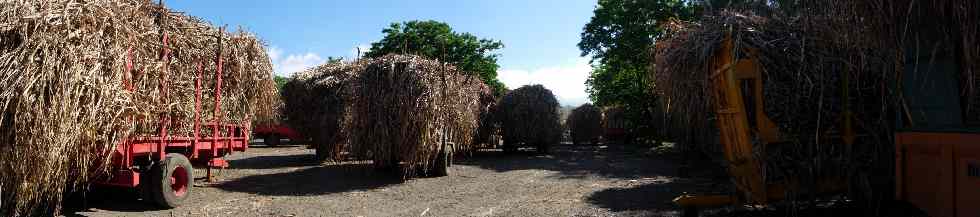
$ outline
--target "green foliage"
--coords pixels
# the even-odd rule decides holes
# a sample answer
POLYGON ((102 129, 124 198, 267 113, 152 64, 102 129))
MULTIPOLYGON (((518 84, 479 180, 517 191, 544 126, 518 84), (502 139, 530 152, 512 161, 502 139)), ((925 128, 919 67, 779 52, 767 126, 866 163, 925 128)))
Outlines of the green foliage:
POLYGON ((578 45, 582 52, 582 56, 590 55, 601 64, 610 66, 612 70, 618 71, 622 67, 633 68, 638 66, 645 67, 648 60, 648 49, 664 30, 661 25, 672 19, 689 20, 694 18, 695 7, 680 0, 600 0, 591 20, 583 29, 582 40, 578 45))
POLYGON ((469 33, 457 33, 445 22, 431 21, 410 21, 402 23, 394 23, 383 30, 385 37, 378 42, 372 43, 372 47, 364 56, 372 58, 383 56, 390 53, 414 54, 443 61, 454 65, 463 71, 477 73, 484 82, 493 89, 495 95, 500 96, 506 91, 506 87, 497 78, 497 71, 499 67, 497 63, 498 54, 491 53, 505 46, 500 42, 489 39, 480 39, 469 33))
POLYGON ((276 86, 277 88, 280 92, 281 94, 281 91, 284 85, 287 83, 288 79, 288 78, 282 76, 276 75, 274 77, 274 81, 276 82, 276 86))
POLYGON ((343 61, 344 57, 335 57, 329 56, 327 60, 327 64, 332 64, 339 63, 343 61))
POLYGON ((652 87, 647 75, 647 68, 650 64, 650 49, 653 44, 664 32, 663 24, 673 19, 682 20, 693 20, 698 9, 693 4, 679 0, 600 0, 591 20, 583 29, 582 40, 578 45, 584 56, 592 55, 594 68, 586 83, 588 92, 593 102, 600 106, 623 106, 628 127, 633 131, 647 131, 651 126, 657 102, 656 96, 650 93, 652 87))

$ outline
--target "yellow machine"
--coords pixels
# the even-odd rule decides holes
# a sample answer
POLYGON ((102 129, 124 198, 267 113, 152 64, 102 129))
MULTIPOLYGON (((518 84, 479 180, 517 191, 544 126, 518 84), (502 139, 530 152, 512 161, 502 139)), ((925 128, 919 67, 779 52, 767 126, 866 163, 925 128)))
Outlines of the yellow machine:
MULTIPOLYGON (((764 164, 755 155, 756 146, 779 145, 780 134, 776 125, 764 112, 763 97, 762 70, 753 54, 758 53, 750 48, 740 48, 750 54, 748 58, 737 59, 734 44, 729 34, 723 41, 719 50, 713 57, 711 79, 713 103, 716 111, 718 127, 725 160, 729 163, 728 172, 733 177, 738 195, 701 195, 687 194, 674 199, 675 203, 687 209, 706 207, 714 207, 732 204, 766 204, 784 199, 788 189, 799 189, 800 180, 787 180, 778 184, 770 184, 766 182, 764 164), (747 102, 743 93, 751 94, 747 102)), ((840 177, 827 177, 816 182, 816 192, 834 192, 842 190, 845 182, 840 177)), ((851 126, 850 113, 845 111, 843 115, 842 140, 848 145, 853 142, 855 135, 851 126)))

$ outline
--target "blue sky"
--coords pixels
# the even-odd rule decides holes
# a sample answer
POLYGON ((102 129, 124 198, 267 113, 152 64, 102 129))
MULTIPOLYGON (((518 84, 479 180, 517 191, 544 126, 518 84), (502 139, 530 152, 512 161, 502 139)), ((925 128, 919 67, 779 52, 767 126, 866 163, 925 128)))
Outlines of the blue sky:
POLYGON ((276 1, 232 0, 166 0, 165 4, 170 8, 203 18, 217 25, 240 26, 256 34, 266 42, 277 74, 286 75, 320 64, 329 56, 351 58, 356 55, 356 48, 368 49, 370 43, 383 38, 381 30, 394 22, 413 20, 436 20, 448 23, 458 32, 468 32, 478 36, 502 41, 505 45, 504 49, 498 51, 501 68, 497 77, 512 89, 526 84, 542 84, 555 92, 562 104, 574 106, 588 101, 584 83, 590 69, 587 58, 581 57, 577 46, 582 28, 588 21, 596 4, 595 0, 432 0, 396 1, 365 0, 345 1, 282 0, 276 1))

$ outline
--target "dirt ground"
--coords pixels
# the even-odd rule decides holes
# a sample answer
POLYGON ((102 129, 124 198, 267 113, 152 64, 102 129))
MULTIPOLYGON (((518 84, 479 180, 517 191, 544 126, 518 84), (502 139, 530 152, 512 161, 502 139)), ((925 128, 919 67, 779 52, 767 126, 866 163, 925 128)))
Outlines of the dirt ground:
MULTIPOLYGON (((679 216, 680 211, 669 202, 680 193, 718 188, 710 180, 703 178, 677 178, 678 163, 655 156, 646 149, 617 146, 579 146, 563 145, 553 149, 552 155, 538 155, 527 149, 518 154, 504 155, 500 150, 484 150, 458 160, 447 177, 414 179, 401 183, 398 178, 372 170, 369 164, 352 162, 317 164, 313 162, 313 152, 300 146, 270 148, 258 146, 229 157, 231 168, 221 171, 217 182, 207 183, 199 181, 183 207, 162 211, 138 200, 136 192, 119 189, 99 189, 88 196, 88 209, 67 213, 66 216, 679 216)), ((203 178, 203 170, 196 170, 196 177, 203 178)))

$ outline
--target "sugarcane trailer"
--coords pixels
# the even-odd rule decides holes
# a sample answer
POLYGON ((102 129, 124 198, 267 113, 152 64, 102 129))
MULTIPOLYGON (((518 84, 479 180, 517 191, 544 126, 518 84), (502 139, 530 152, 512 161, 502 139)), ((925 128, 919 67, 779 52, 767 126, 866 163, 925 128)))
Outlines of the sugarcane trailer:
MULTIPOLYGON (((158 128, 154 135, 141 134, 137 133, 121 140, 110 155, 109 173, 101 178, 94 184, 104 186, 112 186, 138 189, 143 200, 167 208, 178 207, 194 190, 194 167, 205 168, 207 182, 213 181, 212 168, 225 168, 230 165, 223 157, 235 151, 244 151, 248 148, 251 119, 247 117, 239 123, 224 120, 221 114, 223 61, 221 54, 221 36, 219 32, 217 54, 212 62, 216 65, 214 88, 214 115, 212 120, 202 120, 202 76, 204 72, 204 61, 196 61, 195 98, 194 106, 193 129, 190 135, 180 134, 171 134, 175 122, 168 113, 161 114, 157 117, 158 128), (203 134, 201 129, 211 129, 210 135, 203 134)), ((161 38, 162 46, 159 57, 163 62, 163 75, 159 78, 162 100, 168 101, 167 75, 170 69, 169 64, 172 50, 168 45, 169 35, 164 31, 161 38)), ((132 46, 127 53, 123 82, 127 91, 134 91, 132 71, 133 67, 132 46)), ((127 121, 134 122, 132 115, 127 121)))

